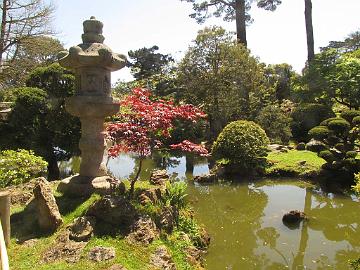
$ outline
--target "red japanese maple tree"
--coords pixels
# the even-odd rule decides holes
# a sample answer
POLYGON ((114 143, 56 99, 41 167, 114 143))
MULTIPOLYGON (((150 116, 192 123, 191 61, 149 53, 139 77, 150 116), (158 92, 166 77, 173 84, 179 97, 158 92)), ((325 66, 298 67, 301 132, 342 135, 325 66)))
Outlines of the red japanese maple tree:
POLYGON ((186 140, 178 144, 166 146, 164 142, 165 139, 170 137, 170 131, 174 126, 173 121, 177 119, 189 120, 195 122, 199 119, 206 117, 205 113, 192 105, 187 104, 181 105, 176 105, 172 102, 154 97, 148 89, 138 88, 132 90, 132 94, 125 97, 121 102, 122 111, 117 116, 117 121, 107 126, 107 133, 108 137, 114 144, 109 150, 109 157, 117 157, 121 152, 126 153, 136 153, 139 157, 139 167, 135 177, 131 180, 130 195, 131 197, 134 190, 134 186, 141 172, 143 159, 152 153, 154 149, 167 148, 196 153, 203 156, 208 154, 207 150, 202 146, 190 142, 186 140))

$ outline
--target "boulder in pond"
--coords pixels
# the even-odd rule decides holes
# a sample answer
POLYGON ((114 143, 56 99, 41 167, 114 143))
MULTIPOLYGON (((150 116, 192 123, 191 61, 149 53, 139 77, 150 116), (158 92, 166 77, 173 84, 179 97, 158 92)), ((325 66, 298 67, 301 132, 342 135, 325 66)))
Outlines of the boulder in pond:
POLYGON ((284 214, 283 218, 282 219, 283 222, 286 226, 291 227, 299 225, 301 221, 306 220, 308 219, 305 213, 298 210, 293 210, 284 214))

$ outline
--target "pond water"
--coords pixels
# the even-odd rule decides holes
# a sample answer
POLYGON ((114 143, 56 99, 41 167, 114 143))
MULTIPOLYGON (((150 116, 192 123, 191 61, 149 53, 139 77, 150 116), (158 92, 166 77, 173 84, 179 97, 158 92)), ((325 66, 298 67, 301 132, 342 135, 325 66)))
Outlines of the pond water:
MULTIPOLYGON (((188 187, 189 199, 194 209, 197 220, 204 225, 212 237, 210 247, 205 257, 206 269, 213 270, 227 269, 242 270, 264 269, 268 270, 283 269, 334 269, 341 270, 349 269, 348 260, 360 257, 360 203, 356 196, 326 192, 319 188, 295 179, 259 180, 251 180, 247 179, 233 183, 226 182, 218 184, 200 185, 189 182, 188 187), (296 209, 304 211, 309 217, 309 221, 303 223, 297 228, 288 228, 282 222, 282 216, 285 212, 296 209)), ((186 172, 186 161, 185 157, 171 159, 165 163, 161 158, 147 159, 144 163, 144 169, 140 177, 145 180, 149 177, 152 170, 157 167, 165 167, 171 176, 182 181, 186 181, 196 175, 208 172, 207 160, 201 160, 195 163, 193 172, 186 172)), ((127 178, 134 172, 137 162, 129 156, 123 155, 108 161, 108 167, 114 176, 121 178, 127 178)), ((74 159, 67 163, 61 163, 62 171, 69 173, 70 169, 74 172, 78 171, 79 159, 74 159)))

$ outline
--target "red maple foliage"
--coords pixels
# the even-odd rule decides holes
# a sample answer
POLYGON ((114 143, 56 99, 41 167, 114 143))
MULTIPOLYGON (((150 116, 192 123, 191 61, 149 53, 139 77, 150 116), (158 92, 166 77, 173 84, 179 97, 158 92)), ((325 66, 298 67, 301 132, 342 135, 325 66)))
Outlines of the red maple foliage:
MULTIPOLYGON (((118 119, 115 123, 110 124, 107 128, 108 137, 115 143, 109 150, 109 155, 114 158, 121 152, 130 152, 138 154, 142 158, 150 155, 154 149, 158 149, 163 146, 163 140, 170 137, 170 131, 173 127, 173 120, 180 119, 189 120, 195 122, 199 119, 207 117, 200 109, 188 104, 182 105, 176 105, 171 101, 164 100, 153 97, 148 89, 137 88, 133 90, 132 95, 128 95, 125 99, 121 101, 121 106, 129 109, 125 110, 117 115, 118 119)), ((176 148, 185 151, 198 152, 205 153, 206 149, 201 146, 192 143, 193 147, 183 147, 181 148, 172 146, 173 150, 176 148), (202 152, 197 151, 202 148, 202 152)), ((187 145, 191 142, 183 141, 187 145)))
POLYGON ((140 167, 134 181, 136 181, 141 169, 142 159, 150 155, 154 149, 167 148, 175 149, 206 155, 207 151, 203 146, 192 143, 188 141, 184 141, 180 144, 168 146, 164 145, 164 139, 170 138, 170 131, 174 126, 174 120, 177 119, 189 120, 195 122, 200 119, 206 117, 204 112, 192 105, 187 104, 181 105, 176 105, 170 100, 156 99, 148 89, 141 88, 137 88, 132 90, 132 94, 125 97, 121 102, 122 111, 117 116, 118 120, 107 127, 107 133, 108 137, 114 144, 109 150, 109 156, 114 157, 118 156, 121 152, 138 154, 140 158, 140 167))

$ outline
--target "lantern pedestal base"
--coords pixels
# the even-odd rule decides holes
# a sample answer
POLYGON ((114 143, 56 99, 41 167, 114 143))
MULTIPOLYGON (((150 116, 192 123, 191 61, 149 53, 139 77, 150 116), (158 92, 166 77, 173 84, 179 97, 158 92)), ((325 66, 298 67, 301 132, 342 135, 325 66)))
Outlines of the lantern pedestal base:
POLYGON ((108 176, 94 177, 90 177, 75 175, 70 177, 63 179, 58 186, 57 190, 63 194, 68 197, 88 197, 95 193, 102 195, 106 195, 111 193, 111 182, 114 180, 108 176))

